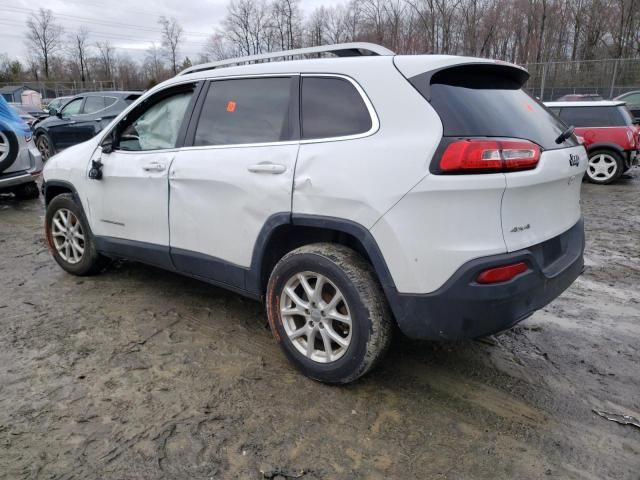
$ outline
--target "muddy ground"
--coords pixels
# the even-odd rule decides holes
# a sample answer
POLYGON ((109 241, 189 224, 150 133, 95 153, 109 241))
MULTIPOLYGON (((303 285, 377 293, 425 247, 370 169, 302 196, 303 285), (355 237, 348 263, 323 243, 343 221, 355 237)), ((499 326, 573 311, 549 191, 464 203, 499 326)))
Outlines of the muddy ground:
POLYGON ((555 302, 512 330, 487 341, 439 344, 396 338, 385 362, 373 373, 349 387, 329 387, 304 378, 289 365, 269 334, 261 305, 194 280, 135 263, 117 264, 98 276, 80 279, 66 274, 53 262, 42 239, 43 207, 41 201, 21 202, 0 196, 0 478, 110 479, 151 478, 259 479, 264 478, 341 479, 493 479, 497 478, 640 479, 640 428, 621 426, 593 414, 594 409, 640 416, 640 168, 631 177, 607 188, 584 184, 583 201, 587 233, 586 270, 583 276, 555 302))

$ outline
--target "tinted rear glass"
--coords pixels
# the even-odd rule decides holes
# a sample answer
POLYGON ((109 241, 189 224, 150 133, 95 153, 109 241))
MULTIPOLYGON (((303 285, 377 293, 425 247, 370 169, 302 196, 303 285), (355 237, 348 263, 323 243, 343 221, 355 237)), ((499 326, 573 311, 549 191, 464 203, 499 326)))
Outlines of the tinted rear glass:
POLYGON ((554 141, 567 127, 547 109, 523 90, 521 73, 517 71, 511 76, 504 67, 492 71, 490 67, 477 67, 467 66, 444 70, 432 76, 430 86, 428 77, 423 75, 411 79, 412 84, 427 98, 431 97, 431 103, 441 118, 445 137, 502 137, 526 139, 536 143, 546 149, 566 148, 577 144, 574 137, 559 145, 554 141))
POLYGON ((301 104, 302 118, 302 138, 307 139, 340 137, 364 133, 370 130, 372 126, 371 116, 361 96, 353 85, 349 81, 339 78, 305 77, 302 82, 302 100, 301 104))
POLYGON ((560 117, 566 124, 578 127, 611 127, 631 125, 632 119, 625 107, 608 106, 610 107, 562 107, 560 113, 560 117))
POLYGON ((291 78, 286 77, 278 78, 266 78, 223 80, 212 82, 206 97, 197 127, 194 144, 199 146, 210 145, 221 145, 275 142, 289 139, 290 133, 289 117, 291 86, 291 78))

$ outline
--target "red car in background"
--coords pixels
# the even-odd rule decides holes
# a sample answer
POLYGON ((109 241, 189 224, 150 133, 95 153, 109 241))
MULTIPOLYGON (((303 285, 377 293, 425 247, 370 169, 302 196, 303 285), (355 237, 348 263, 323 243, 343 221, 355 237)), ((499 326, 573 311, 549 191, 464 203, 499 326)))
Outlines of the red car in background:
POLYGON ((589 181, 599 184, 608 184, 618 179, 634 165, 638 165, 638 150, 640 146, 640 129, 634 122, 633 117, 623 101, 569 101, 565 102, 548 102, 544 104, 569 126, 574 126, 576 135, 581 136, 589 155, 589 165, 586 173, 589 181))

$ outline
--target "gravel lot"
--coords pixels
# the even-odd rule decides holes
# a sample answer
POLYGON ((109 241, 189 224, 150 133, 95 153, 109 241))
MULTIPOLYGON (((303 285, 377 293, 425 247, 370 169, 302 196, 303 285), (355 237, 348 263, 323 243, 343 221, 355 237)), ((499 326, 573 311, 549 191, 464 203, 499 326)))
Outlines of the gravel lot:
POLYGON ((329 387, 307 379, 292 369, 271 337, 261 305, 193 280, 135 263, 117 263, 99 276, 80 279, 64 273, 49 255, 42 235, 43 209, 42 201, 20 202, 0 195, 0 478, 112 479, 143 478, 259 479, 264 478, 341 479, 493 479, 497 478, 640 479, 640 428, 616 424, 594 414, 593 409, 640 416, 640 168, 628 178, 606 188, 583 184, 583 202, 587 233, 586 272, 562 297, 509 332, 484 340, 442 345, 396 338, 383 366, 351 387, 329 387))

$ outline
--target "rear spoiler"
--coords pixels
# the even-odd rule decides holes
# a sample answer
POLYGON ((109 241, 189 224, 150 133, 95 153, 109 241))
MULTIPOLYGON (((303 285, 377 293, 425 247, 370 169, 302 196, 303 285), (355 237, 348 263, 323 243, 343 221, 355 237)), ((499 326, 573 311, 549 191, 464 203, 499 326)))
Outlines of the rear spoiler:
POLYGON ((398 69, 413 86, 418 89, 427 100, 431 101, 431 84, 438 83, 459 86, 469 86, 475 88, 481 88, 485 82, 487 87, 495 88, 496 84, 504 82, 504 88, 520 88, 526 83, 530 76, 527 70, 517 65, 506 62, 485 60, 486 59, 469 59, 462 57, 443 57, 443 61, 439 62, 431 69, 421 72, 417 71, 417 65, 402 65, 403 57, 397 57, 393 60, 398 69))

